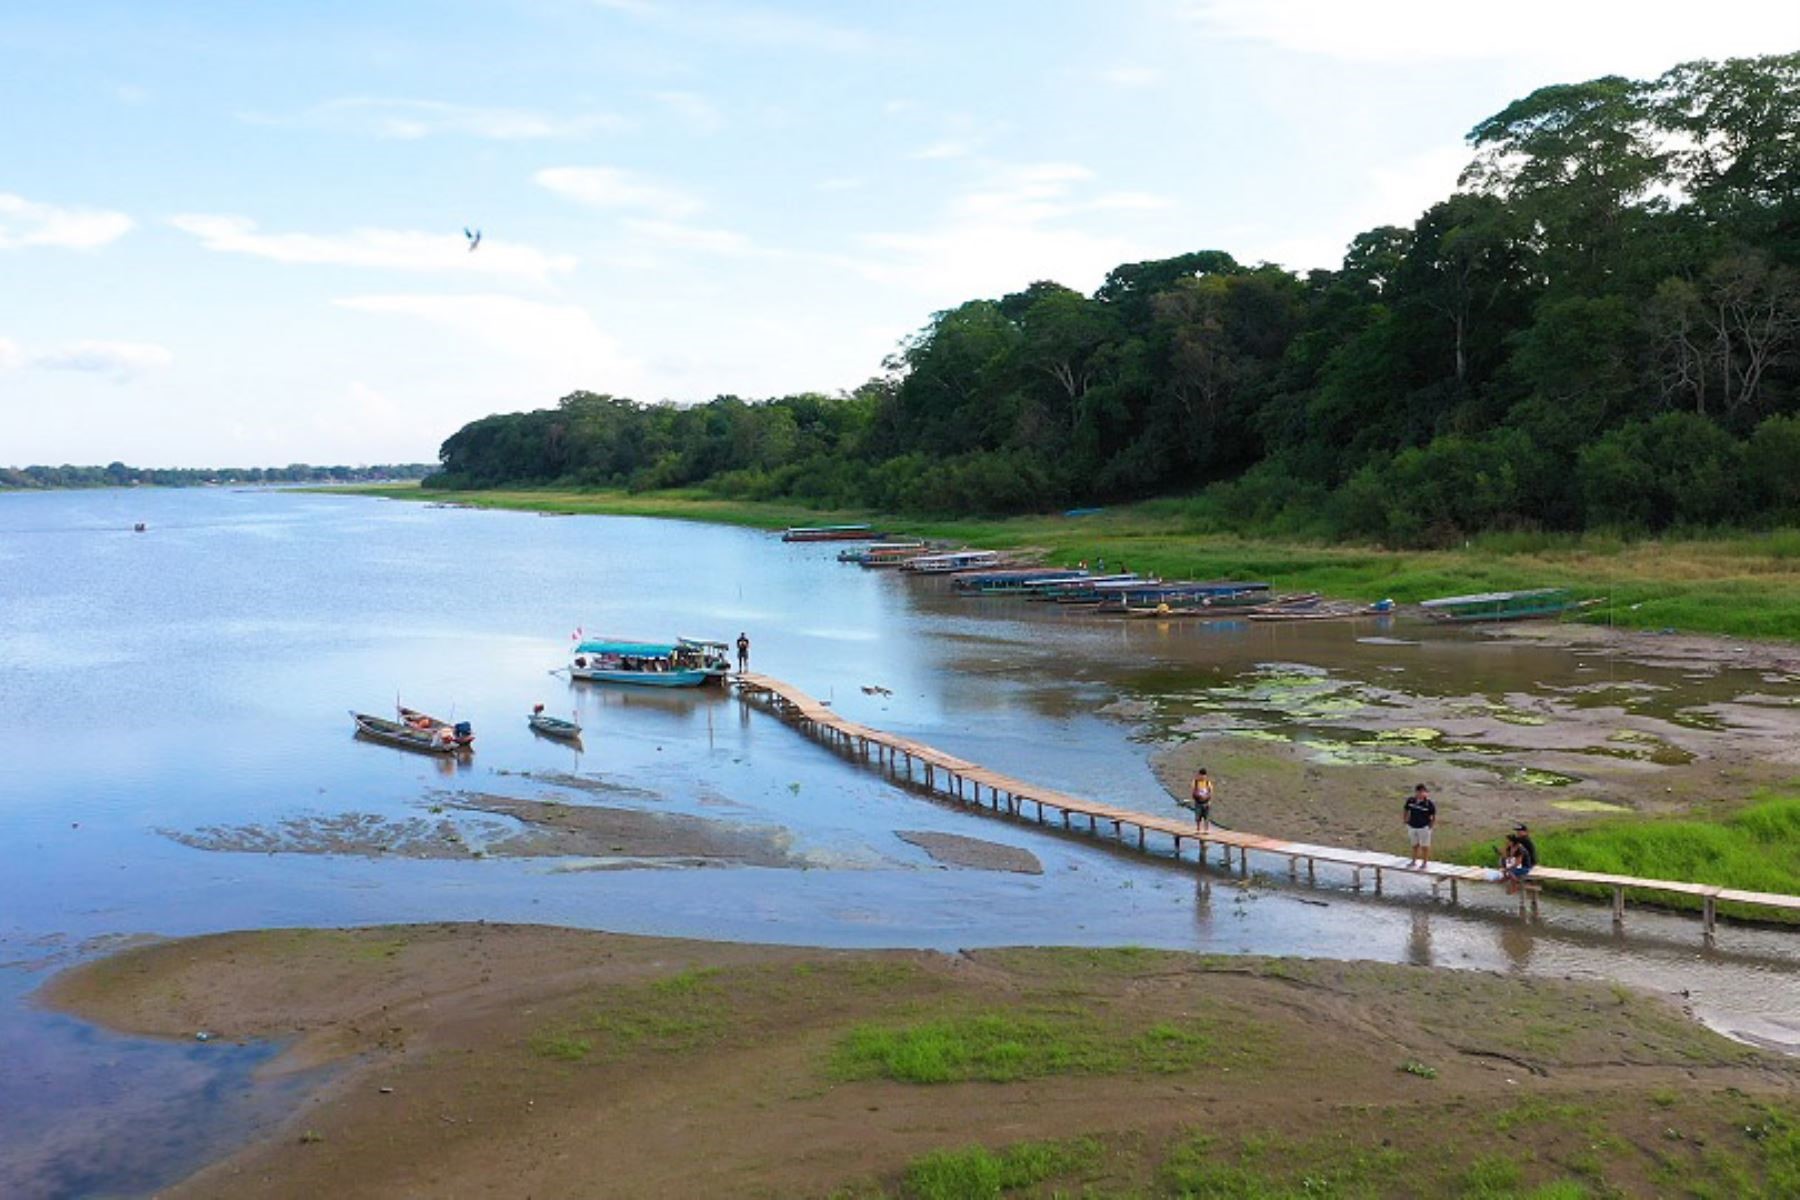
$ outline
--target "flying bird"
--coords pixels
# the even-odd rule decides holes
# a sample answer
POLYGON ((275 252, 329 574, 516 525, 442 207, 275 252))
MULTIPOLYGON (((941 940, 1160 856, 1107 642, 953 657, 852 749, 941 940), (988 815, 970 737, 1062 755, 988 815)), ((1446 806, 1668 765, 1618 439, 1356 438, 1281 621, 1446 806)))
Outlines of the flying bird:
POLYGON ((468 248, 469 252, 474 252, 480 245, 482 238, 482 233, 480 229, 471 230, 465 226, 464 232, 468 242, 468 248))

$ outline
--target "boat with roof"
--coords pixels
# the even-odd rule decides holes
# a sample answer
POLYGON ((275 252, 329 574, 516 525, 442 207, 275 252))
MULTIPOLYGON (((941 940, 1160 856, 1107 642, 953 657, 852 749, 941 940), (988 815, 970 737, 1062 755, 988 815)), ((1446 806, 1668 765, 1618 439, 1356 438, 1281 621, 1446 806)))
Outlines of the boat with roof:
POLYGON ((573 650, 567 672, 575 680, 667 688, 692 687, 723 681, 730 671, 723 643, 679 638, 672 642, 650 642, 619 639, 595 639, 580 641, 573 650))
POLYGON ((1445 623, 1494 622, 1555 617, 1597 604, 1599 600, 1577 601, 1568 587, 1548 587, 1542 588, 1452 596, 1423 601, 1419 606, 1427 617, 1445 623))
POLYGON ((782 540, 786 542, 854 541, 876 540, 881 536, 872 526, 865 524, 842 524, 816 527, 789 527, 782 533, 782 540))

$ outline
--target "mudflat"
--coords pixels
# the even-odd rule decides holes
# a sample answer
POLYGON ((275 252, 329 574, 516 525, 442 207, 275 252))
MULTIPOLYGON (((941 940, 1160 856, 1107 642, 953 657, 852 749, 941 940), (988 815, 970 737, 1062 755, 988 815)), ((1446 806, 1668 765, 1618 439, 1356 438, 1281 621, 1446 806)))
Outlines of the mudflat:
POLYGON ((174 1038, 287 1039, 277 1070, 333 1064, 328 1080, 280 1130, 168 1191, 186 1197, 978 1195, 1047 1193, 1396 1196, 1503 1195, 1559 1180, 1636 1196, 1721 1186, 1735 1195, 1784 1195, 1800 1170, 1800 1063, 1719 1038, 1664 1002, 1615 986, 1361 963, 1212 957, 1124 948, 858 952, 645 938, 535 926, 438 925, 230 933, 130 948, 57 976, 40 997, 49 1004, 119 1030, 174 1038))

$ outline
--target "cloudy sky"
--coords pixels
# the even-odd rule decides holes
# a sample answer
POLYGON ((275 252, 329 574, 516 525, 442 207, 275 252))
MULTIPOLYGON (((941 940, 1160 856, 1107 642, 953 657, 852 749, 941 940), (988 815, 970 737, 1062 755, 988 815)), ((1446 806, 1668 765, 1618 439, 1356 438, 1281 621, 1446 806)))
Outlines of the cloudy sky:
POLYGON ((0 464, 125 461, 148 466, 424 460, 466 419, 545 405, 576 387, 676 402, 853 387, 934 310, 1051 278, 1087 292, 1114 264, 1210 247, 1299 269, 1333 265, 1351 235, 1376 223, 1405 223, 1452 187, 1470 126, 1536 86, 1614 73, 1651 76, 1680 60, 1800 49, 1800 6, 1789 1, 1525 0, 1482 6, 1406 0, 913 0, 885 4, 716 0, 314 0, 304 5, 178 0, 7 0, 0 21, 0 464), (478 251, 465 250, 464 225, 484 231, 478 251))

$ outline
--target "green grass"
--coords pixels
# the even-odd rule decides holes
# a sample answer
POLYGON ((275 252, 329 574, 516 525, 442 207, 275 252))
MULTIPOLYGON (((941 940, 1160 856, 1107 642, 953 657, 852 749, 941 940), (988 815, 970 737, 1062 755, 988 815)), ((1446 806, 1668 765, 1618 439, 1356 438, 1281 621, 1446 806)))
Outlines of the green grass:
POLYGON ((1230 577, 1262 579, 1281 590, 1314 590, 1363 602, 1388 596, 1403 603, 1449 594, 1544 585, 1572 586, 1580 595, 1608 600, 1583 619, 1626 627, 1800 640, 1800 530, 1629 540, 1614 534, 1499 533, 1482 535, 1453 550, 1403 551, 1218 532, 1216 516, 1190 498, 1168 498, 1112 507, 1092 516, 1072 519, 1056 515, 948 520, 888 517, 863 511, 821 511, 800 505, 723 500, 692 490, 645 493, 543 489, 449 492, 394 485, 328 489, 334 494, 376 495, 399 499, 440 500, 501 509, 666 517, 775 529, 788 525, 867 520, 894 532, 958 540, 998 549, 1037 548, 1058 564, 1101 560, 1168 577, 1230 577))
MULTIPOLYGON (((1534 834, 1541 861, 1547 866, 1606 873, 1711 884, 1748 890, 1800 895, 1800 796, 1759 792, 1750 805, 1713 821, 1689 817, 1646 820, 1638 817, 1534 834)), ((1763 920, 1800 920, 1798 914, 1721 903, 1720 910, 1763 920)), ((1647 893, 1634 898, 1674 907, 1699 908, 1697 897, 1647 893)), ((1497 857, 1497 846, 1481 846, 1460 855, 1464 862, 1491 865, 1497 857)))
POLYGON ((910 1163, 904 1174, 904 1194, 917 1200, 984 1200, 1053 1180, 1093 1171, 1102 1161, 1102 1146, 1091 1138, 1021 1143, 995 1151, 979 1146, 932 1152, 910 1163))
POLYGON ((862 1025, 851 1029, 833 1048, 831 1074, 843 1080, 882 1078, 917 1084, 940 1084, 970 1081, 1005 1082, 1055 1075, 1167 1073, 1192 1069, 1217 1057, 1214 1039, 1200 1029, 1163 1022, 1135 1032, 1119 1029, 1078 1008, 1022 1013, 1007 1011, 950 1016, 903 1025, 862 1025))

